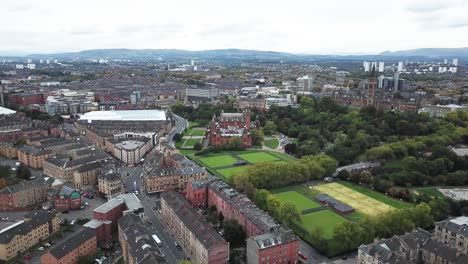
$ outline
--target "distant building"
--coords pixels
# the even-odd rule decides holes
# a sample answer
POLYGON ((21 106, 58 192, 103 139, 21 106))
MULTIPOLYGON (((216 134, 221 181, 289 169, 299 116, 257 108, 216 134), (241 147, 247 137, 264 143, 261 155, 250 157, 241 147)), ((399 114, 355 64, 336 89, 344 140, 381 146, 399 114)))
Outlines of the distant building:
POLYGON ((464 105, 463 106, 459 105, 451 104, 447 104, 449 105, 426 105, 422 108, 418 110, 418 113, 427 113, 432 117, 444 117, 447 113, 457 111, 463 110, 467 110, 468 106, 464 105))
POLYGON ((326 194, 320 194, 316 196, 316 199, 322 204, 327 206, 341 214, 347 214, 351 213, 355 211, 352 207, 346 204, 341 202, 326 194))
POLYGON ((118 222, 118 234, 124 262, 130 264, 157 264, 168 263, 165 259, 160 251, 158 246, 152 237, 152 233, 143 222, 141 218, 135 214, 129 213, 120 218, 118 222))
POLYGON ((41 211, 33 211, 25 215, 24 219, 16 222, 1 222, 0 239, 0 260, 6 261, 11 259, 35 245, 41 242, 52 234, 58 231, 60 227, 59 222, 61 221, 55 212, 41 211))
POLYGON ((192 102, 192 101, 201 102, 211 102, 216 100, 220 95, 220 93, 219 89, 209 87, 211 88, 186 88, 185 93, 185 103, 192 102))
POLYGON ((305 76, 297 78, 297 91, 300 92, 311 92, 313 88, 313 78, 308 76, 305 76))
POLYGON ((207 131, 210 145, 214 146, 218 146, 222 144, 227 143, 233 137, 237 137, 241 138, 242 142, 242 147, 247 148, 252 146, 251 130, 256 128, 256 124, 253 122, 251 122, 251 114, 248 110, 241 113, 226 113, 222 112, 218 117, 214 116, 211 122, 210 127, 207 131))
POLYGON ((379 72, 384 72, 385 67, 384 66, 384 62, 379 62, 378 69, 379 72))
POLYGON ((404 68, 403 70, 403 62, 398 62, 397 72, 403 72, 404 68))
POLYGON ((0 142, 0 155, 10 159, 17 158, 18 156, 18 149, 13 143, 9 142, 0 142))
POLYGON ((51 249, 41 256, 41 263, 44 264, 74 264, 78 263, 79 258, 83 256, 89 256, 93 254, 97 251, 97 242, 96 231, 93 229, 85 227, 79 231, 74 235, 62 242, 58 244, 53 246, 51 249))
POLYGON ((44 94, 42 93, 21 93, 17 94, 14 94, 10 95, 9 100, 10 105, 17 106, 21 106, 25 107, 32 104, 44 104, 44 94))
POLYGON ((189 203, 178 193, 171 191, 161 194, 161 213, 164 220, 174 231, 177 239, 181 244, 189 253, 192 260, 198 263, 217 264, 223 264, 227 262, 229 258, 229 245, 207 221, 191 207, 189 203))
POLYGON ((133 166, 139 163, 141 158, 142 158, 151 150, 153 146, 152 142, 150 138, 142 138, 144 137, 137 138, 133 137, 114 144, 113 156, 120 160, 128 166, 133 166))

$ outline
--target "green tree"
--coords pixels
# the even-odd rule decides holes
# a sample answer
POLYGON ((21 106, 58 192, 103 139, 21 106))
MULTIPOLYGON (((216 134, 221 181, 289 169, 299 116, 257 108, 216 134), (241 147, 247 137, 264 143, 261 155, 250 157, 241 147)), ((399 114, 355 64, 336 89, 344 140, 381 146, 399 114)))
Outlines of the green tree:
POLYGON ((11 170, 10 166, 4 165, 0 165, 0 178, 2 178, 9 177, 10 175, 11 170))
POLYGON ((263 130, 255 129, 251 131, 251 135, 252 143, 253 145, 260 146, 264 140, 264 135, 262 131, 263 130))
POLYGON ((182 135, 179 133, 175 133, 173 137, 173 141, 178 142, 180 142, 182 139, 182 135))
POLYGON ((271 135, 276 132, 277 127, 275 123, 272 121, 267 121, 265 124, 264 128, 263 126, 263 131, 265 135, 271 135))
POLYGON ((224 238, 234 247, 242 246, 245 242, 246 235, 244 230, 242 226, 234 219, 231 219, 224 222, 224 238))
POLYGON ((281 207, 281 203, 279 199, 273 195, 271 194, 267 196, 267 208, 269 213, 276 218, 278 218, 279 214, 278 213, 281 207))
POLYGON ((199 151, 203 149, 203 144, 199 142, 196 142, 193 147, 195 151, 196 150, 199 151))
POLYGON ((257 206, 262 209, 266 211, 267 209, 267 199, 269 194, 270 196, 270 192, 268 190, 264 189, 259 189, 255 191, 254 196, 254 201, 257 206))
POLYGON ((291 204, 293 203, 286 202, 281 205, 279 214, 281 221, 285 224, 291 227, 293 223, 300 223, 301 219, 300 214, 296 206, 297 205, 291 204))
POLYGON ((440 221, 448 218, 449 210, 449 206, 448 202, 444 199, 432 199, 428 204, 431 209, 431 214, 435 221, 440 221))
POLYGON ((333 232, 333 236, 334 240, 342 244, 342 248, 345 250, 349 250, 358 246, 364 241, 365 235, 365 231, 358 223, 350 221, 346 221, 335 227, 333 232))
POLYGON ((16 177, 20 179, 29 179, 31 176, 31 172, 29 168, 23 165, 20 165, 17 169, 16 177))

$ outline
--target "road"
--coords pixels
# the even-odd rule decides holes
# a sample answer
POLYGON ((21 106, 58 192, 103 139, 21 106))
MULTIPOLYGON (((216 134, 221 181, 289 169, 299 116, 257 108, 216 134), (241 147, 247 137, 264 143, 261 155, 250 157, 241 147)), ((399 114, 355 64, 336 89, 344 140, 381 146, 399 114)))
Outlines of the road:
POLYGON ((173 115, 173 116, 175 120, 175 125, 172 130, 167 136, 167 141, 170 145, 174 146, 172 140, 173 136, 177 133, 182 133, 188 125, 188 121, 181 117, 174 114, 173 115))
POLYGON ((346 170, 350 172, 354 171, 352 170, 357 170, 370 168, 380 166, 380 162, 371 162, 365 161, 367 162, 360 162, 352 164, 345 166, 340 167, 336 169, 336 174, 337 174, 342 170, 346 170))
POLYGON ((134 181, 138 187, 139 194, 138 196, 144 208, 146 222, 148 219, 152 224, 145 225, 151 230, 151 234, 155 234, 163 241, 161 251, 169 263, 177 263, 186 257, 186 255, 175 247, 175 241, 171 233, 169 233, 170 229, 166 226, 158 212, 153 209, 156 207, 156 201, 160 198, 155 195, 147 195, 142 186, 143 182, 140 177, 143 172, 143 165, 139 165, 135 167, 125 167, 121 168, 121 175, 127 187, 128 192, 133 192, 134 181), (128 171, 129 176, 126 175, 128 171))

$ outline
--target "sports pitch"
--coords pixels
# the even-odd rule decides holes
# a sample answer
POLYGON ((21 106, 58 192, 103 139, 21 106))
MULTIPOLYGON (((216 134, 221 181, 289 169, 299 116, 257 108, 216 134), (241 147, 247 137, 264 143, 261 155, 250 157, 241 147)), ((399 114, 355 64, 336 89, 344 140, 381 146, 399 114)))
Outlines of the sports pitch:
POLYGON ((255 152, 253 153, 252 153, 237 155, 241 158, 249 162, 250 163, 256 163, 270 161, 275 161, 280 160, 279 158, 269 154, 265 152, 255 152))
POLYGON ((311 187, 321 193, 325 193, 336 199, 349 205, 359 212, 369 215, 376 215, 387 212, 395 208, 382 202, 376 200, 370 197, 338 183, 328 183, 326 184, 322 184, 311 187))
POLYGON ((323 238, 328 239, 333 238, 333 232, 335 227, 340 224, 349 220, 328 209, 300 216, 302 221, 301 225, 304 229, 310 233, 315 229, 321 229, 323 238))
POLYGON ((282 192, 274 194, 280 201, 284 203, 288 202, 294 204, 300 213, 302 211, 308 209, 317 208, 321 206, 321 205, 314 201, 299 193, 295 191, 285 191, 287 192, 282 192))
POLYGON ((212 168, 222 167, 225 166, 229 166, 233 165, 236 161, 237 160, 233 157, 229 155, 222 155, 220 156, 208 157, 199 159, 203 162, 203 163, 212 168))

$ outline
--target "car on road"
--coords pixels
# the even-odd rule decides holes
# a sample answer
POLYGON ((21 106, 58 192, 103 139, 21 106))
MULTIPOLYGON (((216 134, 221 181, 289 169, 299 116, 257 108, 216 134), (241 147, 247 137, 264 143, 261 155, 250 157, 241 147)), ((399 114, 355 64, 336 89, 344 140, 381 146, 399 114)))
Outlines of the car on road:
POLYGON ((20 166, 22 164, 20 162, 16 162, 15 164, 16 166, 20 166))
POLYGON ((69 223, 72 225, 74 225, 76 222, 76 220, 73 220, 69 223))
POLYGON ((41 251, 45 250, 45 248, 43 247, 39 247, 38 250, 41 251))
POLYGON ((299 255, 302 259, 306 260, 309 258, 303 254, 303 253, 299 251, 299 255))
POLYGON ((174 242, 175 247, 180 251, 182 250, 182 247, 177 243, 179 242, 174 242))
POLYGON ((150 225, 152 225, 152 222, 148 220, 147 223, 150 225))

